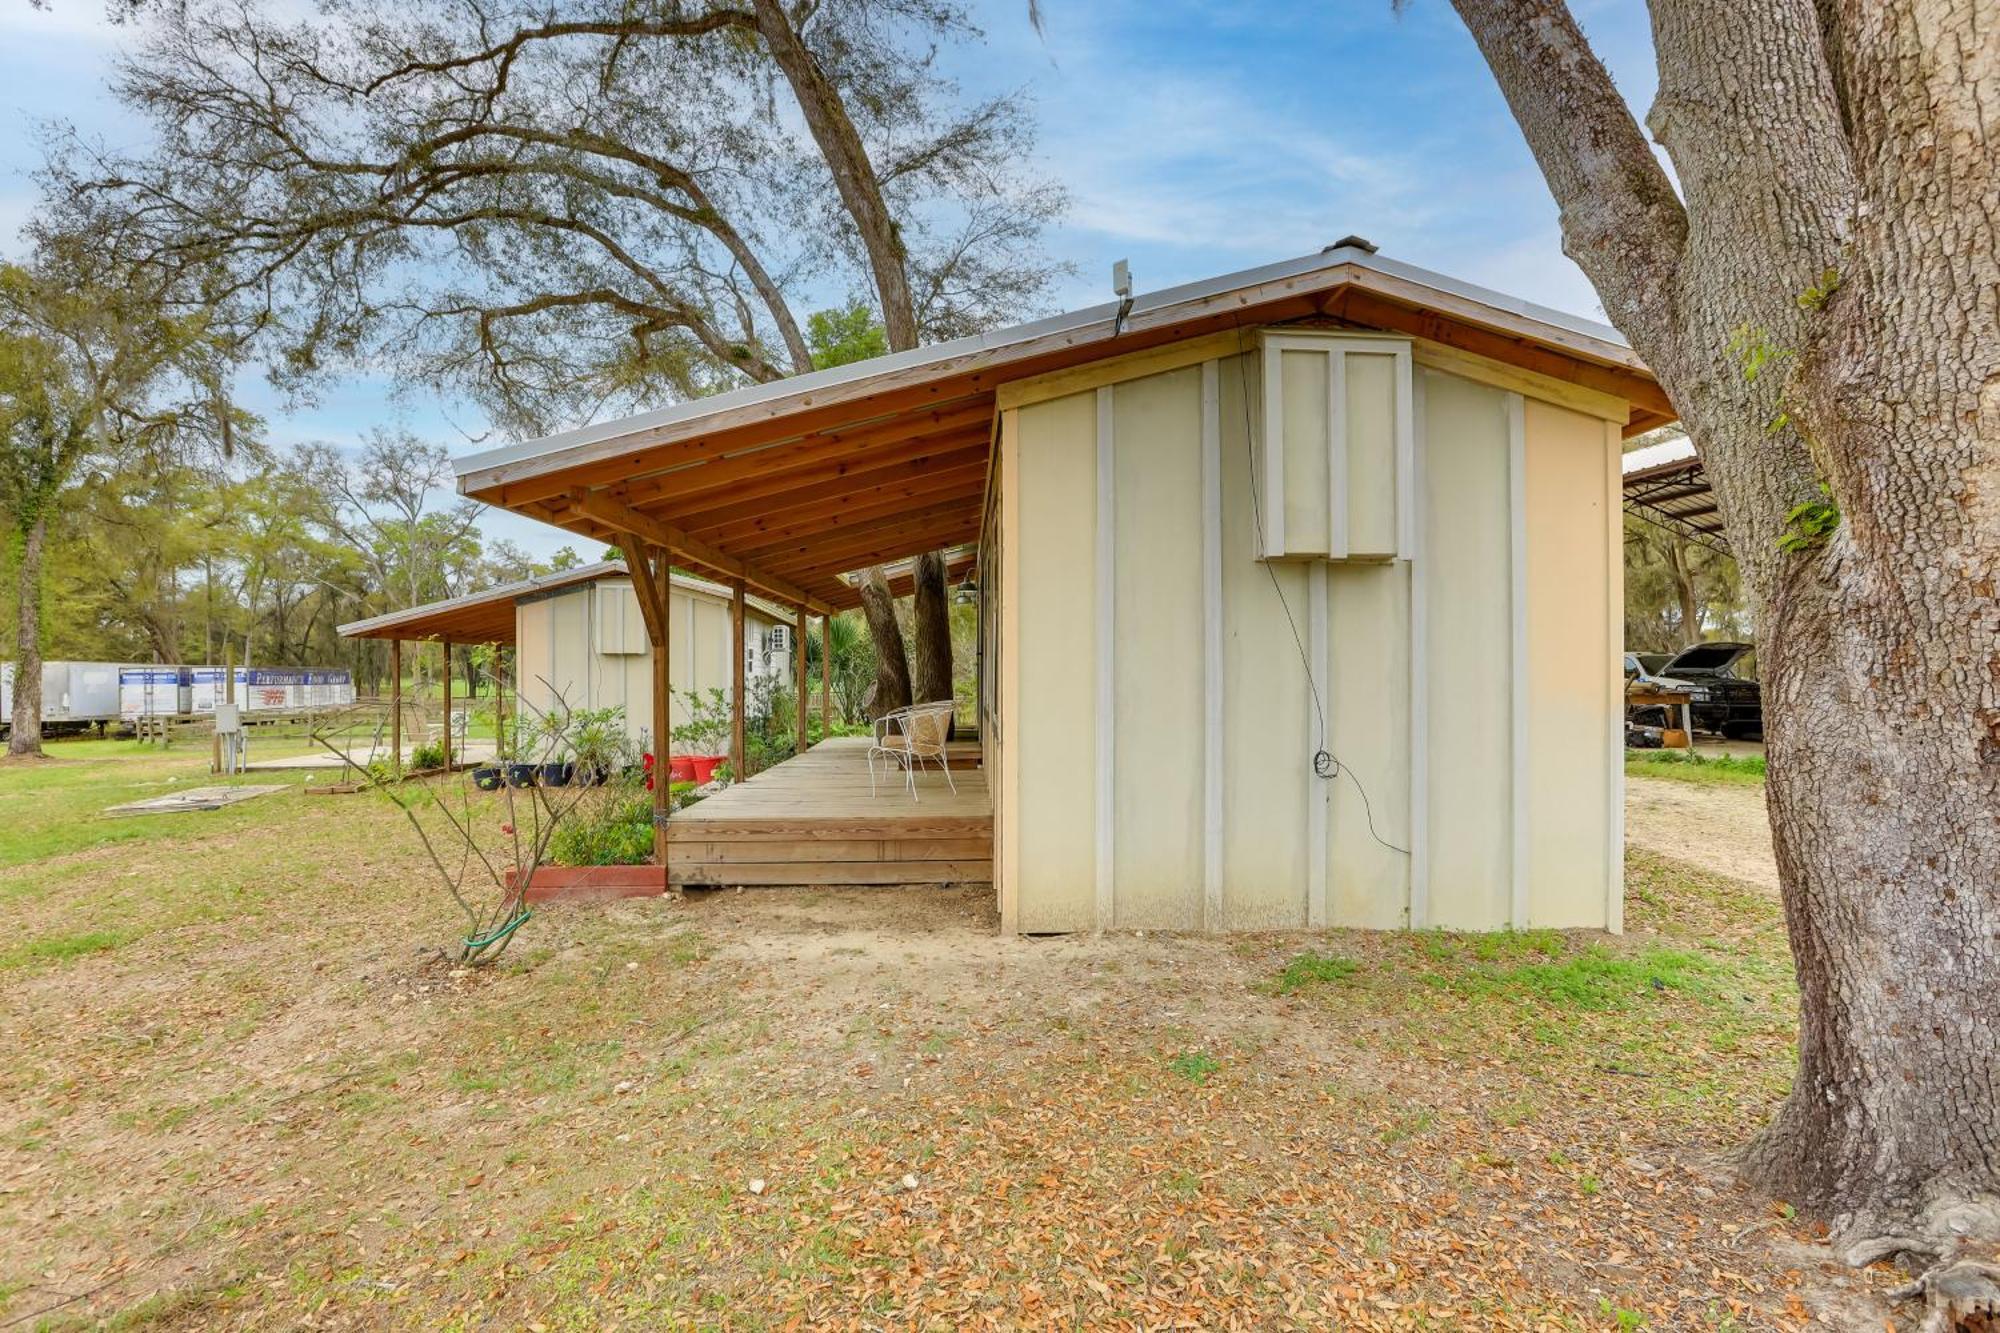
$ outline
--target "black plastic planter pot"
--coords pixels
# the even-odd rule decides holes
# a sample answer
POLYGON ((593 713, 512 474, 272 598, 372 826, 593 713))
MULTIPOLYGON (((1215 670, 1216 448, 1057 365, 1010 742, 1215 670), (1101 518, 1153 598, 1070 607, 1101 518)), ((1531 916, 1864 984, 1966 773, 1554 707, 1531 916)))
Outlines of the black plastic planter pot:
POLYGON ((574 775, 574 764, 566 762, 550 762, 540 766, 540 782, 547 787, 566 787, 574 775))
POLYGON ((506 766, 505 775, 508 785, 518 789, 525 789, 535 785, 537 769, 536 765, 528 763, 511 763, 506 766))
POLYGON ((497 790, 503 783, 503 772, 499 767, 488 765, 474 769, 471 776, 476 787, 483 791, 497 790))

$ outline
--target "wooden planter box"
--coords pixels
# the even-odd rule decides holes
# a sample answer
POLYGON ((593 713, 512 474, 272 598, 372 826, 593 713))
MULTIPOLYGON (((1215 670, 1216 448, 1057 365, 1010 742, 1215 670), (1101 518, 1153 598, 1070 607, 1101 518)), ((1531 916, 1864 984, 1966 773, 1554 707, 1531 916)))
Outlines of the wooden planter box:
MULTIPOLYGON (((633 897, 656 896, 667 891, 666 869, 656 864, 573 867, 543 865, 533 869, 525 895, 528 903, 603 901, 633 897)), ((511 869, 507 874, 508 887, 513 887, 515 875, 511 869)))

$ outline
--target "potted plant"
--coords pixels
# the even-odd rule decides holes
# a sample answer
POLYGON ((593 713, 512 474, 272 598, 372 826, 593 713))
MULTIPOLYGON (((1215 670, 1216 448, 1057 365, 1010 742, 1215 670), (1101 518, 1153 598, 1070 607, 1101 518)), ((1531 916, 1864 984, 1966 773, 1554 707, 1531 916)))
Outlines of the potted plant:
POLYGON ((722 690, 713 688, 705 692, 692 690, 682 692, 689 721, 672 731, 673 739, 683 752, 671 757, 670 770, 674 780, 689 780, 701 785, 712 780, 715 769, 726 761, 725 744, 731 728, 732 713, 722 690))
POLYGON ((564 744, 572 759, 573 771, 567 779, 582 785, 603 786, 613 775, 629 766, 633 748, 627 734, 623 707, 614 706, 595 710, 580 710, 571 714, 563 736, 564 744))

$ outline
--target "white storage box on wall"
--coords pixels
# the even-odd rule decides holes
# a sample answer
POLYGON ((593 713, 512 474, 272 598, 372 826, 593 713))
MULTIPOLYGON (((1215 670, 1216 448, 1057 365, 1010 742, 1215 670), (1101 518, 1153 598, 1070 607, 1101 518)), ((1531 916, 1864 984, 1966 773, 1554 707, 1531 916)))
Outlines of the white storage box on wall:
POLYGON ((1288 329, 1261 338, 1263 397, 1261 501, 1265 557, 1380 561, 1410 556, 1414 433, 1411 346, 1408 338, 1288 329))

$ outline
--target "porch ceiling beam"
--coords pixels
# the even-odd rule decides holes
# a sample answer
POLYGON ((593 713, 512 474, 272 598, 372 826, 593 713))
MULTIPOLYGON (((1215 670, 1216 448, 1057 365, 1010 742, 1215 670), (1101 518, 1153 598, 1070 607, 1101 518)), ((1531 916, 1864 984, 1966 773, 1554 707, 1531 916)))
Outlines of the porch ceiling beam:
POLYGON ((633 580, 650 644, 657 648, 665 639, 667 609, 660 596, 647 551, 636 537, 629 534, 619 534, 618 545, 624 557, 629 575, 633 580))
POLYGON ((872 422, 849 429, 813 433, 773 445, 750 447, 712 460, 700 461, 606 488, 615 497, 643 508, 663 499, 679 502, 698 495, 756 485, 773 478, 836 476, 862 458, 922 452, 934 442, 968 433, 985 436, 993 410, 990 400, 984 400, 887 422, 872 422))
MULTIPOLYGON (((848 570, 832 576, 816 575, 812 584, 817 588, 823 587, 829 600, 846 611, 860 606, 860 589, 854 584, 847 582, 844 577, 848 570)), ((962 550, 949 560, 947 566, 947 581, 955 585, 977 565, 977 550, 962 550)), ((898 572, 896 561, 889 564, 889 585, 893 596, 900 597, 911 595, 914 586, 910 568, 904 564, 898 572)))
MULTIPOLYGON (((987 448, 984 433, 977 436, 960 435, 930 440, 915 448, 887 450, 865 458, 841 460, 838 464, 806 473, 765 477, 697 497, 675 499, 666 506, 674 522, 694 533, 746 518, 769 515, 788 509, 814 505, 830 497, 925 475, 932 470, 986 457, 987 448)), ((651 504, 634 504, 648 510, 651 504)))
POLYGON ((811 559, 824 549, 833 549, 856 542, 872 546, 876 534, 924 531, 969 521, 976 527, 980 517, 976 500, 955 499, 936 502, 916 508, 903 508, 896 512, 825 533, 811 532, 795 537, 741 542, 744 558, 765 561, 777 570, 799 559, 811 559))
POLYGON ((819 611, 828 605, 782 577, 767 573, 757 566, 690 536, 681 530, 601 494, 579 491, 570 494, 568 510, 612 529, 667 549, 673 559, 704 569, 727 580, 738 578, 777 600, 819 611))
POLYGON ((959 524, 924 527, 901 533, 876 533, 872 538, 860 539, 854 545, 835 548, 813 547, 813 553, 788 569, 788 576, 804 581, 815 582, 876 564, 896 560, 976 538, 979 528, 978 518, 972 517, 959 524))
POLYGON ((830 495, 822 490, 812 502, 745 514, 724 525, 683 525, 703 538, 731 543, 754 539, 761 534, 811 530, 814 525, 837 527, 862 517, 891 512, 897 507, 908 509, 942 498, 941 493, 959 494, 968 477, 983 482, 985 471, 984 457, 978 454, 952 460, 949 466, 935 466, 888 484, 830 495))
POLYGON ((715 423, 707 433, 681 440, 650 440, 642 433, 612 456, 489 483, 485 478, 518 469, 512 465, 461 479, 462 493, 513 509, 522 501, 558 496, 576 486, 607 487, 653 476, 689 464, 707 465, 786 448, 790 444, 836 441, 863 447, 862 431, 900 433, 911 419, 977 405, 991 413, 993 377, 989 374, 900 388, 850 403, 830 404, 798 413, 782 444, 774 444, 758 436, 780 414, 767 412, 762 419, 715 423))
POLYGON ((949 489, 918 497, 923 501, 936 501, 923 510, 914 509, 908 500, 894 499, 838 516, 767 528, 738 538, 736 542, 749 554, 783 547, 809 553, 855 538, 866 539, 886 526, 921 513, 951 517, 954 511, 967 516, 983 492, 983 477, 963 477, 949 489), (754 541, 760 544, 755 549, 747 544, 754 541))

